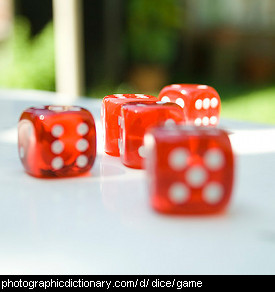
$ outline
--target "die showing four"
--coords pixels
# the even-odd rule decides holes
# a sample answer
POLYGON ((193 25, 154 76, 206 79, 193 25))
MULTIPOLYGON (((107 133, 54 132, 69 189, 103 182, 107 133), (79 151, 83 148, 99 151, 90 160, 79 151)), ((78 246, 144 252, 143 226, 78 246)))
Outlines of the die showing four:
POLYGON ((128 102, 134 102, 147 100, 154 101, 158 101, 158 98, 149 95, 139 94, 116 94, 110 95, 104 97, 102 104, 101 112, 101 116, 103 131, 104 149, 107 154, 115 156, 119 156, 120 130, 120 120, 121 106, 128 102))
POLYGON ((22 114, 18 126, 18 150, 21 161, 27 173, 36 177, 60 177, 75 176, 89 171, 93 164, 96 157, 96 134, 95 123, 93 117, 89 111, 83 108, 76 106, 45 106, 41 107, 34 107, 26 109, 22 114))
POLYGON ((129 167, 136 168, 143 168, 143 161, 146 155, 145 152, 145 148, 143 144, 143 140, 145 133, 150 127, 165 124, 169 126, 169 124, 184 122, 184 117, 181 107, 174 103, 168 103, 149 101, 142 102, 132 102, 124 104, 121 109, 121 119, 120 124, 121 124, 120 147, 120 156, 122 163, 129 167))
POLYGON ((159 99, 163 101, 168 102, 172 101, 178 104, 183 108, 184 114, 186 118, 187 123, 196 125, 197 126, 214 126, 218 125, 221 106, 221 103, 219 95, 215 89, 211 87, 206 85, 192 84, 173 84, 164 87, 161 91, 159 95, 159 99))
POLYGON ((150 189, 151 203, 154 209, 162 213, 175 214, 202 214, 215 213, 224 209, 228 204, 231 194, 233 184, 234 162, 232 148, 227 133, 221 129, 190 126, 174 126, 173 128, 161 127, 152 129, 145 137, 145 143, 148 153, 148 158, 146 162, 150 189))

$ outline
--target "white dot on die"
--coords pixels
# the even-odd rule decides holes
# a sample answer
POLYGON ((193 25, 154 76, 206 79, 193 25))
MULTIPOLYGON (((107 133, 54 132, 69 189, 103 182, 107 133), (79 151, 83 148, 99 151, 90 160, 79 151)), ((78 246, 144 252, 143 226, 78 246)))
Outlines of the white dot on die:
POLYGON ((89 145, 88 141, 85 139, 81 139, 77 141, 76 145, 76 149, 81 152, 84 152, 88 149, 89 145))
POLYGON ((203 194, 202 192, 203 198, 207 203, 212 204, 218 203, 222 198, 224 192, 223 187, 220 183, 214 182, 208 184, 207 185, 203 190, 203 194))
POLYGON ((202 108, 202 100, 201 99, 197 99, 195 103, 195 107, 198 111, 199 110, 202 108))
POLYGON ((51 144, 51 149, 54 154, 58 154, 62 153, 64 149, 64 145, 61 141, 57 140, 55 141, 51 144))
POLYGON ((214 125, 217 124, 217 120, 218 121, 216 116, 211 116, 210 119, 210 124, 214 125))
POLYGON ((202 123, 204 126, 210 125, 209 124, 209 118, 205 116, 204 118, 203 116, 202 123))
POLYGON ((77 166, 81 168, 85 167, 88 163, 88 158, 84 155, 80 155, 76 160, 76 162, 77 166))
POLYGON ((125 99, 126 97, 122 94, 115 94, 114 96, 118 98, 125 99))
POLYGON ((186 175, 186 179, 189 184, 193 187, 198 187, 202 186, 205 182, 207 178, 207 174, 204 168, 200 166, 193 166, 187 171, 186 175))
POLYGON ((64 110, 63 106, 49 106, 49 110, 56 112, 62 112, 64 110))
POLYGON ((218 99, 214 97, 215 98, 212 98, 210 103, 212 108, 214 108, 218 106, 218 99))
POLYGON ((209 87, 206 85, 198 85, 197 88, 200 89, 207 89, 209 87))
POLYGON ((138 149, 138 153, 140 157, 145 158, 146 156, 146 150, 145 146, 140 146, 138 149))
POLYGON ((169 155, 168 160, 169 165, 172 169, 177 171, 182 170, 187 166, 187 162, 189 154, 187 150, 184 148, 177 148, 173 150, 172 150, 169 155))
POLYGON ((54 125, 51 131, 52 135, 57 138, 63 135, 64 131, 64 130, 63 126, 59 125, 55 125, 55 127, 54 125))
POLYGON ((187 91, 183 89, 182 91, 181 89, 181 94, 186 95, 188 92, 187 91))
POLYGON ((146 98, 144 99, 148 98, 149 98, 149 97, 143 94, 136 94, 134 95, 138 98, 144 98, 142 99, 146 98))
POLYGON ((167 96, 163 96, 161 100, 161 101, 166 102, 170 102, 171 101, 169 97, 167 96))
POLYGON ((118 139, 118 147, 120 151, 121 149, 121 139, 118 139))
POLYGON ((52 161, 52 163, 51 164, 53 169, 58 170, 62 168, 64 164, 64 162, 62 158, 60 157, 55 157, 52 161))
POLYGON ((182 98, 178 98, 177 100, 176 98, 176 104, 177 104, 183 108, 185 104, 183 99, 182 98))
POLYGON ((23 147, 21 146, 19 150, 19 154, 21 159, 23 159, 25 155, 25 151, 23 147))
POLYGON ((203 108, 205 109, 209 109, 210 105, 210 99, 209 98, 205 98, 203 101, 203 108))
POLYGON ((71 111, 81 111, 81 108, 77 106, 72 106, 68 109, 71 111))
POLYGON ((28 136, 31 137, 33 133, 33 126, 32 128, 31 124, 29 124, 27 130, 28 136))
POLYGON ((141 107, 146 107, 148 105, 142 104, 136 104, 136 106, 141 107))
POLYGON ((122 139, 118 139, 118 146, 120 154, 122 157, 124 154, 124 149, 123 140, 122 139))
POLYGON ((149 133, 145 134, 144 139, 144 144, 147 150, 146 150, 148 154, 148 150, 152 150, 155 144, 155 140, 152 134, 147 134, 149 133))
POLYGON ((174 88, 180 88, 182 86, 179 84, 172 84, 171 87, 174 88))
POLYGON ((204 162, 209 169, 214 171, 219 169, 223 167, 224 163, 224 156, 221 150, 216 148, 214 148, 207 151, 204 156, 204 162))
POLYGON ((170 127, 176 125, 176 122, 172 119, 167 119, 164 124, 166 127, 170 127))
POLYGON ((80 123, 77 127, 77 133, 82 136, 86 135, 88 133, 89 129, 88 125, 85 123, 80 123))
POLYGON ((201 118, 196 118, 194 122, 194 124, 197 126, 199 126, 203 123, 202 122, 201 118))
POLYGON ((177 204, 183 203, 187 201, 189 197, 189 189, 182 183, 174 183, 169 189, 169 197, 171 201, 177 204))

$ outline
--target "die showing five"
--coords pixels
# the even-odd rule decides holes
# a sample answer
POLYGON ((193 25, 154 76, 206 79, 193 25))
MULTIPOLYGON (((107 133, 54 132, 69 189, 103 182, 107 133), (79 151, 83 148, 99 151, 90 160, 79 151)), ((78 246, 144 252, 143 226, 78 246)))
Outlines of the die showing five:
POLYGON ((22 114, 18 126, 18 150, 21 161, 27 173, 36 177, 64 177, 80 175, 90 170, 96 157, 96 134, 95 123, 93 117, 89 111, 83 108, 75 106, 45 106, 43 107, 34 107, 26 109, 22 114))
POLYGON ((233 176, 234 162, 232 148, 227 133, 220 129, 206 127, 184 126, 185 127, 176 125, 170 128, 164 127, 153 128, 145 137, 145 143, 148 153, 148 158, 146 162, 152 206, 156 210, 163 213, 176 214, 200 214, 215 213, 224 209, 228 203, 230 198, 233 184, 233 176))

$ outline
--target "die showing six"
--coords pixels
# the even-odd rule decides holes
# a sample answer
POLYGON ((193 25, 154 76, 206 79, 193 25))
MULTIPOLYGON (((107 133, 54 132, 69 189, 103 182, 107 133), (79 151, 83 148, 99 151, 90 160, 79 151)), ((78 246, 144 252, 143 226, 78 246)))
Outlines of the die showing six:
POLYGON ((41 107, 33 107, 26 109, 22 114, 18 126, 18 150, 21 161, 27 173, 36 177, 61 177, 76 176, 84 173, 90 170, 96 157, 96 134, 95 123, 93 117, 89 111, 83 108, 75 106, 45 106, 41 107))
POLYGON ((104 151, 108 154, 114 156, 119 156, 120 130, 120 119, 119 119, 121 112, 121 106, 128 102, 134 102, 148 100, 154 101, 158 101, 158 98, 153 96, 141 94, 116 94, 110 95, 104 97, 102 104, 101 113, 101 117, 103 129, 104 151))
POLYGON ((132 102, 124 104, 121 109, 121 119, 120 152, 120 156, 122 163, 129 167, 136 168, 143 168, 143 161, 146 155, 143 140, 146 131, 151 127, 163 124, 169 125, 170 124, 184 122, 184 118, 181 107, 174 103, 164 103, 160 101, 156 102, 152 101, 145 101, 143 102, 132 102))
POLYGON ((186 122, 189 124, 193 124, 197 126, 203 125, 204 126, 215 126, 218 124, 220 115, 221 103, 219 95, 215 89, 211 87, 206 85, 192 84, 173 84, 164 87, 161 91, 159 95, 159 99, 163 101, 168 102, 172 101, 180 105, 183 109, 184 114, 186 118, 186 122))
POLYGON ((149 181, 150 194, 152 207, 159 212, 171 214, 202 214, 215 213, 224 209, 228 204, 231 194, 233 184, 234 162, 232 148, 227 133, 220 129, 208 127, 184 126, 176 125, 170 128, 164 127, 153 128, 145 137, 145 144, 148 153, 148 157, 146 162, 149 181))

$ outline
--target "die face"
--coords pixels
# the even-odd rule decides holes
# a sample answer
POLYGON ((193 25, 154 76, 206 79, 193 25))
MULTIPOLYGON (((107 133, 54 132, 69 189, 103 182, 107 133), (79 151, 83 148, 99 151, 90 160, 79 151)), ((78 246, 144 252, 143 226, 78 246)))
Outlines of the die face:
POLYGON ((185 127, 167 131, 164 127, 152 130, 149 136, 151 143, 147 168, 149 177, 150 185, 151 201, 153 208, 160 212, 172 214, 208 214, 220 212, 228 205, 231 195, 233 183, 234 161, 231 145, 227 135, 223 130, 200 127, 190 128, 185 127))
POLYGON ((96 132, 94 120, 90 112, 83 108, 72 106, 73 107, 57 106, 46 106, 43 108, 30 108, 22 113, 18 126, 18 145, 19 155, 27 173, 37 177, 63 177, 76 176, 84 173, 90 170, 94 162, 96 155, 96 132))
POLYGON ((168 103, 148 101, 146 102, 133 102, 123 105, 121 109, 121 130, 120 139, 121 137, 120 146, 120 157, 123 164, 129 167, 136 168, 143 168, 144 166, 145 150, 143 141, 146 131, 154 126, 165 124, 168 128, 170 124, 179 123, 184 123, 184 116, 181 108, 176 103, 168 103))
POLYGON ((121 113, 121 106, 128 102, 134 102, 147 100, 154 101, 158 101, 158 98, 149 95, 139 94, 117 94, 104 97, 102 104, 101 115, 103 130, 104 149, 107 154, 115 156, 119 156, 119 145, 118 145, 120 137, 120 122, 119 118, 121 113))
POLYGON ((165 101, 170 101, 175 102, 179 104, 184 104, 183 109, 189 124, 193 124, 199 126, 214 126, 218 125, 221 106, 221 103, 219 95, 215 89, 211 87, 206 85, 192 84, 175 84, 164 87, 159 94, 159 99, 165 101))

